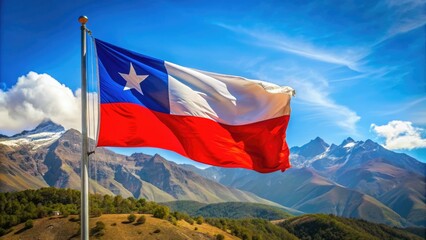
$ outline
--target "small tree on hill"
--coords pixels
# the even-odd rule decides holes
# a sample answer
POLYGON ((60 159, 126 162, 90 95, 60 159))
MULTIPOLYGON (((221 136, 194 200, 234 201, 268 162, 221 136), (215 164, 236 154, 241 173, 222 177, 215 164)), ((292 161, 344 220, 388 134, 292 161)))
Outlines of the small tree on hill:
POLYGON ((141 215, 137 220, 137 224, 144 224, 146 221, 146 219, 144 215, 141 215))
POLYGON ((33 227, 33 221, 34 220, 30 219, 26 221, 25 224, 25 229, 29 229, 33 227))
POLYGON ((169 211, 170 211, 168 207, 164 206, 158 206, 153 212, 153 216, 156 218, 164 219, 169 215, 169 211))
POLYGON ((195 219, 197 224, 201 225, 204 221, 204 218, 201 216, 197 216, 199 217, 195 217, 197 218, 195 219))
POLYGON ((136 220, 136 216, 134 214, 130 214, 127 218, 130 223, 135 221, 136 220))
POLYGON ((93 229, 92 227, 90 234, 93 236, 99 237, 104 235, 105 233, 105 223, 102 222, 102 221, 98 221, 97 220, 96 225, 93 229))
POLYGON ((217 234, 216 236, 216 240, 224 240, 225 239, 224 235, 220 234, 217 234))

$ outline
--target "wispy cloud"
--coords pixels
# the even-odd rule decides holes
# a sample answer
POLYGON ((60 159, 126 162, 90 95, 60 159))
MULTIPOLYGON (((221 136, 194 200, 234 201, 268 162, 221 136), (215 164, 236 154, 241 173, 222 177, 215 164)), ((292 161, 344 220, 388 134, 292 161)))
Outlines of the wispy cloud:
MULTIPOLYGON (((280 76, 286 76, 285 82, 291 84, 297 91, 295 103, 302 104, 313 112, 309 115, 313 118, 318 118, 338 126, 353 134, 357 134, 357 124, 361 118, 355 111, 341 103, 333 95, 333 91, 342 91, 335 85, 348 87, 349 81, 363 80, 370 85, 378 83, 381 90, 386 87, 391 88, 402 82, 412 70, 410 65, 402 59, 411 57, 402 51, 389 51, 392 41, 384 42, 400 34, 419 28, 425 24, 424 0, 389 0, 377 3, 373 3, 363 12, 352 9, 348 10, 349 18, 357 19, 348 25, 329 23, 324 24, 328 31, 318 31, 310 25, 300 25, 301 30, 293 30, 299 26, 289 24, 282 28, 275 28, 264 23, 237 25, 225 23, 213 23, 220 27, 243 37, 241 41, 252 45, 274 50, 278 53, 284 53, 283 58, 288 58, 289 53, 291 59, 304 59, 297 64, 313 63, 318 65, 315 67, 301 65, 297 70, 292 72, 288 68, 281 71, 274 68, 274 64, 267 60, 262 63, 268 67, 263 71, 267 79, 276 79, 280 76), (334 66, 345 74, 332 75, 331 71, 327 73, 323 66, 334 66), (365 20, 378 16, 377 21, 369 21, 365 20), (401 58, 394 58, 397 53, 401 58), (306 60, 316 60, 318 64, 313 61, 306 60), (272 78, 267 75, 274 75, 272 78)), ((409 103, 394 111, 402 111, 415 103, 409 103)), ((322 9, 315 9, 323 5, 313 4, 313 11, 322 9)), ((309 16, 307 11, 302 11, 301 16, 309 16)), ((341 20, 347 20, 340 15, 341 20)), ((258 71, 259 67, 252 70, 258 71)))
POLYGON ((406 149, 411 150, 417 148, 426 148, 426 139, 421 137, 421 135, 425 130, 421 128, 413 127, 412 122, 404 121, 394 120, 385 125, 380 126, 375 124, 371 124, 371 129, 379 136, 385 138, 385 142, 384 147, 385 147, 391 150, 397 150, 406 149))
POLYGON ((352 135, 358 136, 356 124, 361 118, 356 112, 345 106, 335 102, 330 95, 330 88, 326 80, 318 76, 312 74, 307 78, 298 78, 289 80, 290 84, 300 93, 296 99, 296 101, 315 112, 317 118, 330 122, 340 127, 344 131, 352 135))
POLYGON ((369 70, 364 73, 357 73, 354 75, 347 77, 342 77, 330 80, 329 83, 334 83, 350 81, 358 80, 363 79, 368 79, 366 78, 373 79, 378 79, 383 78, 391 72, 394 70, 390 67, 380 67, 382 68, 372 69, 369 70))
MULTIPOLYGON (((411 109, 425 102, 426 102, 426 97, 422 97, 405 103, 401 103, 395 106, 391 106, 393 107, 389 110, 377 112, 380 114, 384 116, 388 115, 392 115, 400 113, 411 109)), ((421 109, 421 107, 418 107, 418 109, 421 109)))
POLYGON ((393 20, 389 25, 384 35, 376 43, 380 43, 389 39, 399 34, 405 33, 421 27, 426 24, 426 1, 422 0, 387 0, 383 3, 389 10, 390 15, 389 18, 393 20))
MULTIPOLYGON (((331 97, 332 89, 329 85, 329 80, 317 71, 313 70, 309 71, 306 66, 294 66, 292 67, 287 64, 278 64, 264 61, 263 66, 258 66, 252 69, 251 73, 263 80, 274 79, 275 82, 278 79, 296 89, 297 94, 294 100, 295 104, 301 104, 305 110, 310 110, 305 116, 318 121, 339 127, 344 132, 357 136, 358 134, 356 125, 361 118, 357 113, 348 107, 338 103, 331 97)), ((326 49, 314 45, 312 41, 291 38, 282 34, 273 33, 265 29, 247 29, 240 26, 232 26, 220 23, 216 25, 236 33, 245 35, 251 38, 250 43, 267 48, 269 48, 303 57, 321 62, 334 64, 340 67, 344 66, 355 71, 359 70, 357 66, 357 61, 369 53, 365 49, 359 48, 337 49, 326 49)))
POLYGON ((355 71, 360 71, 357 66, 356 62, 368 54, 367 49, 359 48, 353 48, 341 50, 336 50, 324 49, 314 45, 311 41, 307 41, 303 39, 299 39, 291 38, 282 34, 273 33, 265 29, 258 28, 250 29, 239 26, 233 26, 221 23, 216 23, 216 25, 233 32, 246 35, 256 40, 252 43, 263 47, 272 48, 284 52, 293 54, 315 60, 323 62, 345 66, 355 71))
POLYGON ((316 120, 316 122, 339 127, 342 131, 353 136, 358 136, 357 125, 358 122, 361 118, 357 113, 348 107, 338 103, 331 97, 332 89, 327 79, 317 72, 299 68, 300 67, 281 67, 281 64, 276 65, 267 64, 263 68, 257 69, 253 72, 258 78, 266 80, 279 79, 279 82, 282 82, 292 87, 296 90, 296 96, 293 100, 295 104, 299 104, 304 107, 299 108, 308 112, 304 114, 304 118, 309 118, 312 120, 316 120))

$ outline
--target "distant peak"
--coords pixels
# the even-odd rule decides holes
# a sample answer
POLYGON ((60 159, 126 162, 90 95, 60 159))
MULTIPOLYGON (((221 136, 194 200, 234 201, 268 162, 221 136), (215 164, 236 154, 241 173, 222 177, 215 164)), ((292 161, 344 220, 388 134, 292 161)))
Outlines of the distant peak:
POLYGON ((60 132, 65 130, 63 126, 53 122, 53 121, 49 119, 45 119, 33 130, 29 132, 60 132))
POLYGON ((341 144, 341 146, 346 146, 348 144, 355 143, 355 141, 350 137, 348 137, 348 138, 344 140, 341 144))
POLYGON ((20 137, 29 135, 33 134, 46 132, 53 133, 61 132, 65 131, 64 127, 60 125, 55 123, 49 119, 42 120, 38 126, 31 130, 25 130, 18 134, 13 135, 12 137, 20 137))
POLYGON ((311 142, 307 144, 311 144, 313 143, 317 144, 320 144, 328 147, 330 145, 326 143, 322 138, 318 137, 316 137, 316 138, 310 141, 311 142))
POLYGON ((304 145, 298 149, 299 155, 301 155, 307 157, 312 157, 322 153, 326 151, 326 149, 330 146, 324 140, 319 137, 316 137, 316 138, 312 140, 308 143, 304 145))
POLYGON ((372 146, 373 147, 379 145, 379 144, 375 142, 370 139, 367 139, 364 144, 364 146, 372 146))
POLYGON ((154 161, 162 161, 160 162, 168 161, 166 159, 157 153, 156 152, 152 158, 154 161))
POLYGON ((139 161, 143 162, 147 160, 152 158, 153 156, 142 153, 134 153, 129 156, 137 161, 139 161))

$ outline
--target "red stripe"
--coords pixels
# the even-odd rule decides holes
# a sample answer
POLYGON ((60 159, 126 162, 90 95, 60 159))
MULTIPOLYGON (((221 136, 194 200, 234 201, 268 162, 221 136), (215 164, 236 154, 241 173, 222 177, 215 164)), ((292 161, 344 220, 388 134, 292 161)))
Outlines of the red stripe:
POLYGON ((204 118, 189 116, 179 116, 156 112, 135 104, 127 103, 115 103, 113 104, 101 104, 100 129, 98 146, 145 147, 153 147, 171 150, 196 161, 215 166, 252 169, 263 173, 279 170, 283 171, 290 167, 289 160, 289 150, 285 140, 285 133, 290 116, 284 116, 255 123, 237 126, 226 125, 204 118))

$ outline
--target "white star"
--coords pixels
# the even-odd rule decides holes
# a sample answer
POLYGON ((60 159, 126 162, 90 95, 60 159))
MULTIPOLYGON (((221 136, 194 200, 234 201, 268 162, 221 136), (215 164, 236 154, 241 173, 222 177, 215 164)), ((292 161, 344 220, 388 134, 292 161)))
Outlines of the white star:
POLYGON ((131 62, 130 64, 130 67, 129 74, 119 73, 127 82, 125 87, 124 87, 123 91, 126 90, 135 89, 143 95, 142 88, 141 90, 140 83, 146 79, 149 75, 137 75, 133 66, 131 62))

